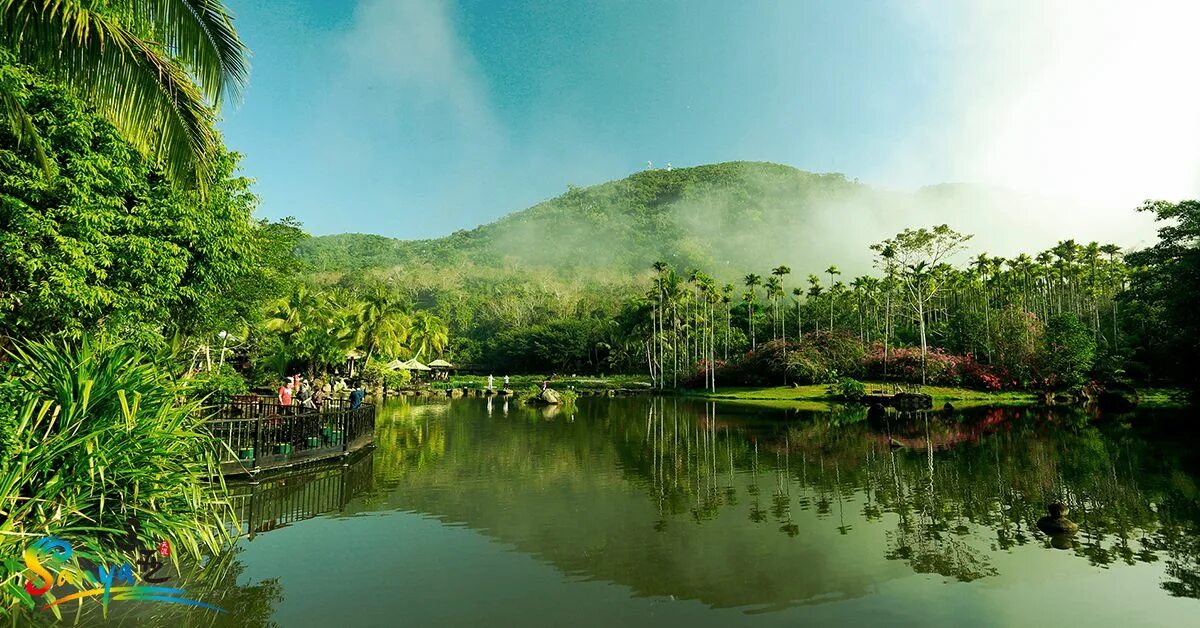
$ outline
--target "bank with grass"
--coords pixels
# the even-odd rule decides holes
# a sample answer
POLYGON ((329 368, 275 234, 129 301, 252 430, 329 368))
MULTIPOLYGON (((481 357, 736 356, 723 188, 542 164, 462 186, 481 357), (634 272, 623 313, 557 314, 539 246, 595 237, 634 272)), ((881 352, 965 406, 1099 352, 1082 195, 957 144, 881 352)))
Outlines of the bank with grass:
MULTIPOLYGON (((682 392, 685 396, 715 399, 743 401, 796 402, 825 402, 830 403, 844 401, 836 384, 813 384, 794 386, 737 387, 718 387, 715 391, 689 390, 682 392)), ((936 408, 948 403, 955 405, 1015 405, 1040 403, 1040 395, 1025 391, 1011 391, 995 392, 948 386, 908 386, 906 390, 930 395, 936 408)), ((880 382, 864 382, 866 391, 890 391, 893 385, 880 382)))

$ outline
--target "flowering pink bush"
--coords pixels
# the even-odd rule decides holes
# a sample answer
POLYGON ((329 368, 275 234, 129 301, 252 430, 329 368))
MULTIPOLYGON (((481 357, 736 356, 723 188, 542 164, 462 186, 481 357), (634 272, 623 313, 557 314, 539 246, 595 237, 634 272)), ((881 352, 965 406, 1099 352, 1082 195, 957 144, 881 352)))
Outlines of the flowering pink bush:
MULTIPOLYGON (((1001 370, 979 363, 971 354, 959 355, 950 354, 939 348, 929 349, 926 355, 926 382, 932 385, 961 386, 997 391, 1005 388, 1009 379, 1001 370)), ((921 350, 914 347, 891 348, 887 363, 887 376, 892 379, 915 382, 921 382, 921 350)), ((882 345, 874 344, 863 360, 863 368, 870 378, 883 378, 885 373, 884 364, 884 350, 882 345)))

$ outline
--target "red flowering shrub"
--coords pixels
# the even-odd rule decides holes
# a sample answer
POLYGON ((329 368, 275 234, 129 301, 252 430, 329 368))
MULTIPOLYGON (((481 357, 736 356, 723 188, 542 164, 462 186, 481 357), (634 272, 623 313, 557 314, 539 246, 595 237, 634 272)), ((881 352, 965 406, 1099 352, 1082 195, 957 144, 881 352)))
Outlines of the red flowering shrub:
MULTIPOLYGON (((995 391, 1007 387, 1009 380, 1003 371, 980 363, 970 354, 960 355, 950 354, 939 348, 934 348, 927 351, 925 362, 926 382, 931 385, 962 386, 995 391)), ((914 347, 891 348, 887 361, 887 378, 919 383, 922 379, 921 350, 914 347)), ((863 369, 869 378, 883 378, 885 374, 883 345, 874 344, 864 358, 863 369)))

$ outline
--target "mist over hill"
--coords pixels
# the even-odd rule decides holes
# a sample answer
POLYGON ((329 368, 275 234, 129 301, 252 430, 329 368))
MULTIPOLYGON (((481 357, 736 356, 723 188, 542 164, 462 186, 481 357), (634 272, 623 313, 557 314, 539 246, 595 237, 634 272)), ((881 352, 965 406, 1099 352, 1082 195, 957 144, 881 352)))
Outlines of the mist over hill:
POLYGON ((536 269, 571 275, 579 273, 640 273, 662 258, 680 268, 697 266, 723 279, 785 263, 799 273, 818 273, 832 263, 851 273, 868 272, 872 261, 868 246, 907 228, 945 223, 960 231, 975 234, 970 249, 1006 256, 1045 248, 1062 239, 1114 241, 1123 246, 1138 245, 1153 232, 1129 207, 1127 221, 1078 220, 1089 212, 1076 204, 975 185, 945 184, 905 193, 866 185, 839 174, 817 174, 778 164, 758 162, 732 162, 686 168, 647 170, 622 179, 584 188, 570 186, 565 194, 479 227, 430 240, 403 240, 368 234, 344 234, 315 237, 303 243, 299 255, 319 271, 423 266, 443 269, 467 265, 498 269, 536 269))

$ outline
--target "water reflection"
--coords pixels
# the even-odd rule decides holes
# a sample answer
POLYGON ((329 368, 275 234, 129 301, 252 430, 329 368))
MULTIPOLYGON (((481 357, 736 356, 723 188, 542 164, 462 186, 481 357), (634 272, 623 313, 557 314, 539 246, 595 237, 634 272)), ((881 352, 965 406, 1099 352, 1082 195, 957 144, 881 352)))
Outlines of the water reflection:
POLYGON ((510 623, 534 610, 513 601, 528 590, 537 609, 530 622, 561 623, 585 607, 608 609, 616 617, 648 617, 644 597, 661 620, 729 624, 731 614, 690 614, 686 603, 733 611, 733 617, 772 612, 781 624, 802 618, 778 611, 812 612, 817 624, 862 620, 861 609, 875 603, 885 608, 878 622, 924 622, 941 599, 1006 610, 996 623, 1042 620, 1069 580, 1092 577, 1085 588, 1111 582, 1110 591, 1138 586, 1141 597, 1097 596, 1088 607, 1101 617, 1136 611, 1142 620, 1179 621, 1195 608, 1166 607, 1171 598, 1200 598, 1200 493, 1196 450, 1186 419, 1144 410, 1137 415, 1098 416, 1074 410, 1017 408, 922 412, 869 420, 862 409, 790 410, 658 398, 581 399, 575 408, 538 409, 500 399, 390 400, 379 413, 374 452, 337 466, 276 477, 235 489, 243 540, 238 551, 187 577, 201 598, 233 611, 214 617, 109 618, 129 625, 212 622, 216 625, 328 624, 340 618, 391 626, 401 605, 411 623, 510 623), (1060 502, 1080 529, 1072 535, 1046 536, 1036 522, 1060 502), (534 558, 571 588, 550 588, 525 561, 534 558), (350 574, 380 585, 359 590, 341 586, 329 574, 350 574), (586 580, 624 587, 616 596, 583 586, 586 580), (460 603, 464 590, 478 603, 460 603))
MULTIPOLYGON (((583 400, 569 418, 517 407, 510 416, 487 412, 483 399, 434 404, 408 401, 386 408, 379 427, 376 475, 384 491, 370 507, 415 510, 482 530, 567 572, 629 585, 639 594, 695 598, 714 606, 765 605, 775 607, 864 595, 879 578, 898 578, 869 554, 914 571, 964 583, 1002 575, 996 557, 1026 547, 1061 548, 1097 567, 1163 562, 1161 589, 1174 596, 1200 597, 1200 529, 1194 456, 1177 441, 1074 410, 992 409, 911 413, 872 423, 862 409, 841 408, 782 417, 775 411, 671 399, 583 400), (1051 538, 1035 525, 1052 502, 1066 503, 1080 529, 1072 536, 1051 538), (629 500, 631 487, 642 494, 641 503, 629 500), (797 561, 816 567, 797 574, 797 561), (751 576, 740 584, 730 574, 751 576)), ((1144 412, 1137 423, 1152 423, 1155 417, 1144 412)))
POLYGON ((353 497, 370 490, 374 479, 373 466, 373 450, 366 448, 339 463, 317 465, 288 473, 268 476, 258 481, 236 483, 229 486, 240 535, 252 541, 256 535, 324 514, 341 511, 353 497))
MULTIPOLYGON (((98 604, 80 605, 78 618, 67 617, 79 625, 112 626, 177 625, 200 626, 277 626, 271 618, 284 598, 283 587, 277 577, 251 581, 246 577, 245 546, 237 548, 199 564, 164 567, 168 580, 162 585, 181 588, 191 597, 224 609, 221 614, 189 607, 148 602, 118 602, 110 605, 107 618, 102 615, 98 604)), ((370 492, 374 480, 373 451, 367 448, 338 463, 304 467, 288 473, 268 476, 259 481, 230 483, 229 487, 235 511, 238 534, 247 542, 252 542, 257 535, 281 529, 314 517, 340 513, 353 498, 370 492)), ((49 616, 36 612, 24 618, 32 622, 49 620, 49 616)))

